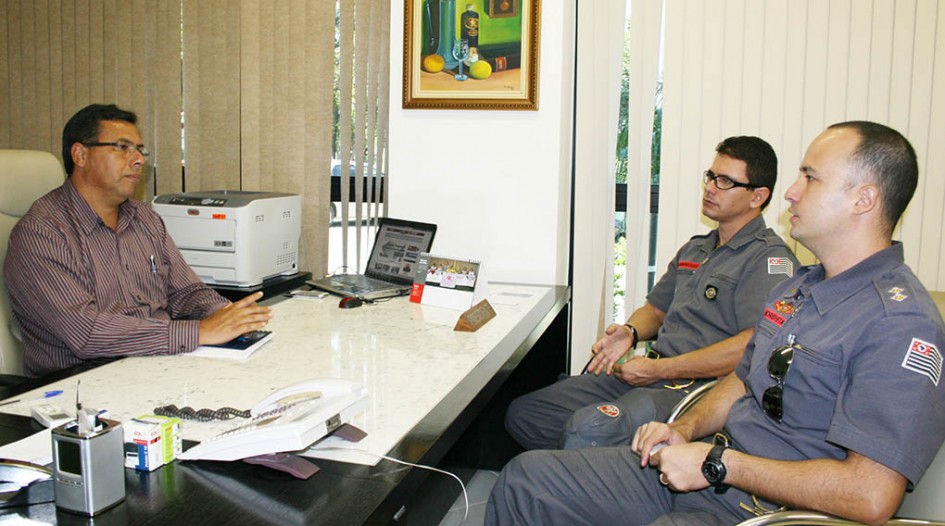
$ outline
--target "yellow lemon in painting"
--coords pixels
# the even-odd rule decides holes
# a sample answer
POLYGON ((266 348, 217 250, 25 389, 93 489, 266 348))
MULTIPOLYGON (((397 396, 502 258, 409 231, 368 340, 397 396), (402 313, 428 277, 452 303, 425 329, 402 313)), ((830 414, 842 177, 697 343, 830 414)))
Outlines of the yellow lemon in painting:
POLYGON ((424 70, 428 72, 435 73, 442 71, 445 65, 445 59, 441 56, 437 54, 431 54, 423 58, 422 62, 422 66, 424 70))
POLYGON ((469 75, 476 79, 485 79, 492 75, 492 67, 486 60, 480 60, 470 65, 469 75))

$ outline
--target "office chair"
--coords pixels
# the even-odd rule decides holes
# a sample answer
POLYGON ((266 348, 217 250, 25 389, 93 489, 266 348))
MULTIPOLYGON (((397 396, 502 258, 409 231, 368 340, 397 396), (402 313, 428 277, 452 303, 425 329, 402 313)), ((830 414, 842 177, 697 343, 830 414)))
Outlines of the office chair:
MULTIPOLYGON (((885 523, 885 526, 945 526, 945 500, 941 488, 945 487, 945 447, 942 447, 913 492, 907 493, 895 517, 885 523)), ((857 525, 858 523, 820 513, 798 510, 788 510, 754 517, 741 522, 737 526, 786 526, 790 525, 825 526, 857 525)), ((701 397, 718 382, 713 380, 694 390, 676 405, 667 420, 669 424, 698 402, 701 397)), ((945 316, 945 292, 931 292, 932 297, 945 316)))
POLYGON ((25 150, 0 150, 0 386, 13 384, 23 379, 23 350, 19 335, 19 331, 12 319, 7 288, 3 279, 3 268, 10 233, 18 220, 27 212, 34 201, 62 184, 64 180, 64 170, 58 159, 48 152, 25 150))

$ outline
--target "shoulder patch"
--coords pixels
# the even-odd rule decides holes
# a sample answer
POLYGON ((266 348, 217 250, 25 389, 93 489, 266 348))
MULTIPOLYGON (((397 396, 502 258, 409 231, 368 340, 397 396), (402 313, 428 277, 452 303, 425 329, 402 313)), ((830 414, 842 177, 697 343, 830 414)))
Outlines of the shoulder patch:
POLYGON ((939 350, 932 344, 924 341, 917 338, 913 338, 902 362, 902 367, 927 377, 932 381, 934 385, 938 386, 942 371, 943 359, 939 350))
POLYGON ((783 274, 789 277, 792 277, 794 273, 794 265, 790 258, 784 257, 767 257, 767 274, 783 274))

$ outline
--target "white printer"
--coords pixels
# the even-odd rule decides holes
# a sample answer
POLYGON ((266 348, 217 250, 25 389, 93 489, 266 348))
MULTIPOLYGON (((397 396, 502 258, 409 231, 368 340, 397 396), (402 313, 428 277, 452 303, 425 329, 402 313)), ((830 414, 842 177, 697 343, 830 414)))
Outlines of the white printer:
POLYGON ((263 280, 278 275, 290 275, 298 272, 298 248, 301 232, 301 197, 296 194, 223 190, 167 194, 154 197, 152 207, 163 219, 171 236, 180 250, 185 260, 205 283, 244 287, 261 284, 263 280))

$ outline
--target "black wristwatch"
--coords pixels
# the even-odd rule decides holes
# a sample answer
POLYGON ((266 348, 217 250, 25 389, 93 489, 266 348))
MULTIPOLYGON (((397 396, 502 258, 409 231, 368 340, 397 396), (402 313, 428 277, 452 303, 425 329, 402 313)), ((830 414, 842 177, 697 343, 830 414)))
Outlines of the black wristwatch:
POLYGON ((637 329, 632 325, 628 322, 623 325, 630 330, 632 341, 630 348, 634 350, 639 342, 639 338, 637 329))
POLYGON ((727 484, 724 484, 724 480, 727 474, 727 470, 721 459, 723 453, 726 448, 724 445, 714 445, 702 464, 702 471, 703 475, 710 485, 714 487, 716 494, 723 494, 731 487, 727 484))

